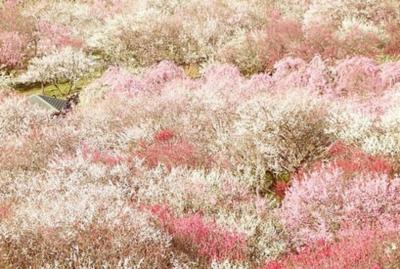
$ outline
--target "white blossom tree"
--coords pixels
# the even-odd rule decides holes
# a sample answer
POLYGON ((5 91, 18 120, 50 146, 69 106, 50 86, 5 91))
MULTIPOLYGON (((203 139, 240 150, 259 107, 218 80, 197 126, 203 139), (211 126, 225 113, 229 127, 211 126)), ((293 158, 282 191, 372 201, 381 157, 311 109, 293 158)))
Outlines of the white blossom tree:
POLYGON ((19 77, 19 82, 26 83, 38 82, 41 84, 42 92, 44 94, 44 85, 49 84, 56 86, 60 90, 58 86, 59 83, 68 82, 69 86, 68 94, 74 89, 78 80, 93 69, 95 65, 95 61, 89 56, 81 50, 79 50, 68 47, 63 49, 42 57, 32 59, 29 64, 26 72, 19 77))

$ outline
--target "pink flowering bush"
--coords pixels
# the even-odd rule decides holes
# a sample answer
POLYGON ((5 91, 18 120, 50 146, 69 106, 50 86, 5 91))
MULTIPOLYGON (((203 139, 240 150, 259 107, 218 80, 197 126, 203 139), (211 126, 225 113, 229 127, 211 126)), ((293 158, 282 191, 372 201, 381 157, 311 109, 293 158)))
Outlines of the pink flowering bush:
POLYGON ((33 56, 31 47, 34 45, 36 39, 35 34, 35 20, 31 17, 22 15, 22 9, 19 1, 5 1, 0 7, 0 69, 3 65, 8 69, 21 68, 27 59, 33 56))
POLYGON ((242 81, 243 83, 243 78, 238 68, 234 66, 227 64, 221 65, 211 65, 206 67, 203 71, 206 87, 216 91, 225 91, 233 89, 239 86, 242 81))
POLYGON ((347 95, 357 94, 374 93, 379 93, 383 88, 383 83, 380 74, 380 70, 378 65, 372 60, 367 58, 361 57, 353 57, 355 58, 346 59, 336 66, 335 71, 337 73, 336 84, 336 91, 342 94, 347 95))
POLYGON ((397 83, 400 83, 400 63, 396 62, 390 62, 384 64, 380 66, 382 73, 381 77, 385 87, 390 88, 394 87, 397 83))
POLYGON ((387 174, 360 171, 350 175, 346 174, 346 169, 354 170, 354 166, 350 167, 340 162, 334 163, 318 168, 302 177, 294 180, 283 201, 281 214, 282 220, 288 230, 292 235, 293 242, 298 245, 309 242, 320 240, 333 240, 339 233, 348 229, 357 229, 361 227, 377 227, 383 229, 399 229, 399 213, 396 209, 399 202, 396 196, 400 186, 400 182, 398 178, 391 179, 387 174))
POLYGON ((49 52, 67 47, 82 48, 83 46, 82 41, 75 37, 74 37, 69 28, 62 25, 58 25, 47 21, 38 21, 38 30, 40 38, 38 44, 38 52, 36 53, 43 54, 48 54, 49 52))
POLYGON ((319 94, 333 94, 332 83, 332 76, 329 68, 320 56, 316 56, 307 64, 303 59, 290 57, 284 58, 274 64, 275 71, 272 77, 274 83, 274 87, 279 91, 280 89, 289 85, 295 88, 306 88, 311 90, 311 92, 319 94))
POLYGON ((25 56, 25 50, 26 42, 24 38, 15 32, 0 32, 0 65, 3 65, 9 68, 21 66, 25 56))
POLYGON ((343 60, 334 65, 329 64, 329 61, 324 61, 320 56, 316 56, 308 63, 300 58, 286 57, 274 64, 274 71, 271 77, 272 84, 270 88, 275 88, 279 91, 280 89, 285 87, 304 88, 308 89, 315 93, 337 96, 346 96, 362 98, 368 97, 369 95, 380 96, 386 91, 392 89, 398 82, 399 77, 398 70, 398 62, 388 62, 380 65, 375 61, 370 58, 362 57, 354 57, 343 60))
POLYGON ((95 82, 99 84, 106 87, 113 92, 121 92, 130 95, 140 91, 143 91, 144 87, 143 83, 135 76, 127 71, 121 69, 117 67, 109 67, 106 71, 98 81, 95 82))
POLYGON ((181 79, 185 79, 185 75, 183 69, 168 61, 165 61, 153 66, 141 75, 136 75, 123 68, 115 66, 112 66, 107 69, 100 78, 92 82, 88 88, 93 89, 90 98, 98 98, 104 94, 108 95, 119 94, 132 97, 144 91, 151 92, 157 92, 165 86, 165 84, 171 81, 181 79), (106 89, 107 93, 100 90, 102 89, 106 89))
POLYGON ((183 69, 179 67, 173 63, 169 61, 163 61, 158 64, 148 69, 143 75, 143 79, 145 83, 154 89, 161 87, 166 83, 173 80, 180 79, 184 79, 185 75, 183 69))

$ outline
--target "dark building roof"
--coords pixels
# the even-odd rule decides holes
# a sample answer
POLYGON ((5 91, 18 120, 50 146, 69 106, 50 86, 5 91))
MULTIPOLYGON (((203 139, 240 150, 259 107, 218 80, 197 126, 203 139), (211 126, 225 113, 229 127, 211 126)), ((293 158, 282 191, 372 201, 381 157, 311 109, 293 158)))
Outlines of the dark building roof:
POLYGON ((66 100, 64 100, 52 97, 41 95, 34 95, 36 96, 31 96, 29 99, 31 102, 37 104, 54 112, 63 111, 61 110, 65 109, 68 103, 66 100))

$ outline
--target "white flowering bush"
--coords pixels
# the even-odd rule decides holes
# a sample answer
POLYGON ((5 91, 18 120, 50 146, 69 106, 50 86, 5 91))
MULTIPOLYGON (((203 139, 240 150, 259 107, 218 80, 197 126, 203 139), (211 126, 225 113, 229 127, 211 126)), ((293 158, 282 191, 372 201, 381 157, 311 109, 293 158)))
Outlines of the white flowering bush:
POLYGON ((70 48, 66 48, 59 51, 57 51, 51 54, 38 58, 33 58, 29 64, 26 72, 20 75, 17 79, 20 83, 33 83, 37 82, 41 84, 42 88, 47 84, 56 85, 60 83, 68 82, 70 85, 70 91, 74 87, 77 81, 82 77, 92 71, 95 65, 95 61, 81 50, 77 50, 70 48))
POLYGON ((267 186, 273 182, 268 182, 268 173, 278 174, 288 172, 295 172, 306 163, 311 163, 316 160, 323 157, 326 149, 332 140, 332 137, 326 132, 326 128, 329 126, 327 113, 324 101, 315 96, 309 96, 300 93, 292 94, 274 96, 266 94, 258 95, 238 108, 238 118, 234 125, 235 139, 235 143, 242 154, 239 164, 246 164, 245 167, 252 167, 254 173, 262 180, 265 178, 267 186))

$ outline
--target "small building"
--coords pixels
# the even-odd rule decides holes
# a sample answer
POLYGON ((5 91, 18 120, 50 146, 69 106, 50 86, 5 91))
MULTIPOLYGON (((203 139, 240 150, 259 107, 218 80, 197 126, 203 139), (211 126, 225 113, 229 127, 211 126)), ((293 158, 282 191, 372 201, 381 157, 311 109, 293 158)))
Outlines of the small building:
POLYGON ((68 107, 68 101, 48 96, 40 95, 29 96, 29 101, 40 106, 49 110, 52 112, 60 112, 64 110, 68 107))

